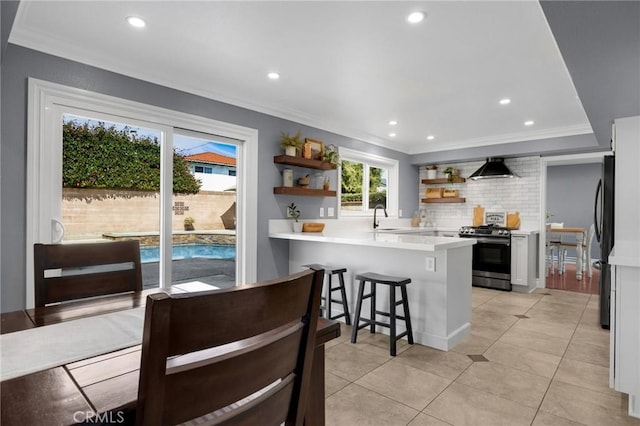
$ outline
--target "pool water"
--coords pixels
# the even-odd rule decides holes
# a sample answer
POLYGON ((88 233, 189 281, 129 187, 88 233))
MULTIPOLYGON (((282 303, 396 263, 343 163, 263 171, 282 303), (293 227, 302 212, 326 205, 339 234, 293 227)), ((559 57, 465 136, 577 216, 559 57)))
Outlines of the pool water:
MULTIPOLYGON (((191 244, 187 245, 174 245, 172 248, 172 259, 176 260, 196 258, 223 259, 235 259, 235 246, 231 245, 218 245, 196 244, 191 244)), ((142 263, 153 262, 159 262, 159 247, 154 246, 140 248, 142 263)))

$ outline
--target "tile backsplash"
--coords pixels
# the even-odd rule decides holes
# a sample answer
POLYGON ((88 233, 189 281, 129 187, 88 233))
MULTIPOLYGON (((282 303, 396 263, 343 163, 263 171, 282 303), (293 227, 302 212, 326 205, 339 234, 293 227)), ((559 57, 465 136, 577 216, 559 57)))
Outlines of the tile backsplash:
MULTIPOLYGON (((428 221, 438 226, 452 226, 471 225, 474 207, 480 204, 487 210, 495 210, 512 212, 519 211, 523 226, 537 228, 540 220, 540 157, 532 156, 509 159, 505 159, 505 164, 520 178, 512 178, 484 179, 476 181, 467 179, 465 183, 450 183, 439 185, 430 185, 420 184, 419 200, 425 198, 425 189, 443 187, 449 189, 458 189, 461 197, 466 199, 465 203, 420 203, 420 208, 427 210, 428 221)), ((484 164, 485 160, 468 162, 438 164, 438 178, 444 177, 442 171, 448 166, 454 167, 460 170, 460 176, 466 178, 484 164)), ((420 180, 427 178, 426 166, 422 166, 420 170, 420 180)))

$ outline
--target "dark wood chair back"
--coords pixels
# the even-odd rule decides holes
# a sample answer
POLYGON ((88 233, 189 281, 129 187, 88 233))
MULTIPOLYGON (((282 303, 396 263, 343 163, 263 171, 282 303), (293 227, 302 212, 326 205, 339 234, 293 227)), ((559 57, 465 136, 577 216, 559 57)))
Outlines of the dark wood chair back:
POLYGON ((34 244, 34 259, 35 307, 41 307, 51 303, 142 290, 142 281, 139 242, 135 240, 126 241, 68 244, 34 244), (62 269, 61 276, 46 276, 45 271, 62 269))
POLYGON ((274 280, 227 289, 185 294, 152 294, 147 297, 136 419, 138 425, 175 424, 193 420, 195 424, 258 425, 302 425, 307 401, 324 271, 310 270, 274 280))

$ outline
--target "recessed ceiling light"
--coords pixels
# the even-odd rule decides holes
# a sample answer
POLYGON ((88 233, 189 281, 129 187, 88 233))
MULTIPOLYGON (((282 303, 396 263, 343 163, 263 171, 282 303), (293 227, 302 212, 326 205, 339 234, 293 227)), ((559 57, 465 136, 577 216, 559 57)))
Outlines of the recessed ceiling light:
POLYGON ((406 20, 410 23, 415 24, 421 22, 424 18, 425 14, 423 12, 417 11, 419 12, 414 12, 408 15, 406 20))
POLYGON ((133 16, 129 16, 128 18, 127 16, 127 22, 132 26, 138 28, 143 28, 146 26, 146 22, 141 18, 133 16))
POLYGON ((276 80, 280 78, 280 77, 279 73, 275 72, 271 72, 267 75, 269 79, 276 80))
POLYGON ((433 140, 436 138, 432 135, 428 135, 427 138, 427 140, 433 140))
POLYGON ((388 124, 392 126, 398 125, 396 124, 399 123, 395 120, 390 120, 388 124))
POLYGON ((525 126, 532 126, 534 123, 534 121, 530 120, 526 121, 524 123, 525 126))
POLYGON ((396 135, 396 133, 389 133, 389 137, 395 137, 396 135))
POLYGON ((504 98, 499 101, 499 102, 501 105, 505 105, 510 104, 511 100, 508 98, 504 98))

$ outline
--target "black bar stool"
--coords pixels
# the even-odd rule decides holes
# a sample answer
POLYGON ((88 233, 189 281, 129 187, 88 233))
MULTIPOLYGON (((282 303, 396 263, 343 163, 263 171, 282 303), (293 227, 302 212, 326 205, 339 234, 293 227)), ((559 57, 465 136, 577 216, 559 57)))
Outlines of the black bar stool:
POLYGON ((324 269, 326 277, 328 275, 328 281, 326 289, 326 296, 321 297, 325 302, 324 306, 325 318, 332 319, 336 319, 344 317, 347 325, 351 325, 351 320, 347 300, 344 278, 344 274, 347 270, 346 268, 320 264, 308 264, 302 266, 315 270, 324 269), (340 303, 343 307, 343 313, 333 316, 332 317, 331 310, 332 303, 340 303), (334 274, 337 274, 339 279, 339 284, 337 287, 333 287, 332 278, 334 274), (339 290, 340 292, 341 299, 334 299, 332 293, 339 290))
POLYGON ((396 341, 407 335, 409 345, 414 343, 406 287, 411 282, 410 278, 388 276, 371 272, 355 275, 355 279, 360 281, 359 286, 354 319, 355 324, 352 330, 351 343, 356 343, 358 330, 370 326, 370 333, 375 333, 375 326, 379 325, 390 329, 390 356, 396 356, 396 341), (389 285, 390 312, 378 311, 376 308, 376 288, 377 284, 389 285), (361 317, 362 300, 370 298, 370 318, 361 317), (406 331, 397 336, 396 323, 396 319, 404 320, 406 327, 406 331), (376 320, 376 315, 382 315, 390 318, 389 324, 382 322, 376 320), (403 305, 404 312, 403 316, 396 314, 396 306, 403 305), (402 300, 396 301, 396 288, 401 288, 402 300), (370 281, 370 293, 365 295, 365 284, 370 281))

